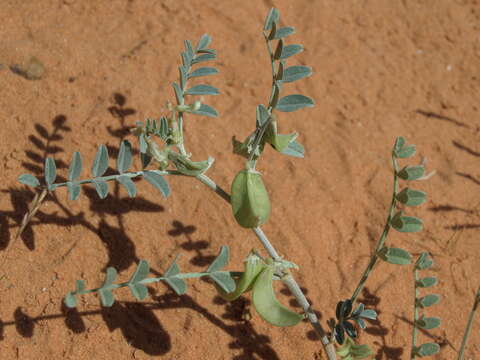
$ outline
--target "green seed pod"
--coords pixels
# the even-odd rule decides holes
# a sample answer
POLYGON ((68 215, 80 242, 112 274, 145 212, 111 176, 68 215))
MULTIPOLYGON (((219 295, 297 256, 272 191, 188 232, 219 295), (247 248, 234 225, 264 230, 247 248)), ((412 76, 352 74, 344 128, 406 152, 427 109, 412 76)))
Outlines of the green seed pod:
POLYGON ((270 212, 270 203, 268 193, 261 178, 261 174, 257 171, 244 169, 237 174, 232 184, 231 191, 231 202, 234 217, 241 226, 247 228, 253 228, 264 224, 268 219, 270 212))
POLYGON ((298 324, 303 319, 302 315, 289 309, 279 302, 275 295, 273 287, 273 277, 275 270, 274 264, 270 264, 262 271, 254 283, 253 288, 253 294, 252 298, 253 304, 256 310, 264 320, 273 325, 282 327, 287 326, 292 326, 298 324))
POLYGON ((245 270, 240 278, 234 279, 236 283, 236 287, 234 291, 230 293, 227 293, 216 284, 216 288, 220 296, 224 299, 228 301, 232 301, 236 299, 246 292, 250 291, 257 277, 264 268, 265 264, 260 256, 256 252, 252 250, 244 262, 245 270))

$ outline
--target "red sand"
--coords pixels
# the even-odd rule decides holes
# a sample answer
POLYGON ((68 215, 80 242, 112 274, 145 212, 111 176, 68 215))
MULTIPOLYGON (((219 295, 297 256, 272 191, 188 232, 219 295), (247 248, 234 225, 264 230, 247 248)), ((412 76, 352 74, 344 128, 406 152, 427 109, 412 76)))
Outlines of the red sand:
MULTIPOLYGON (((220 57, 214 64, 221 72, 209 80, 222 94, 205 100, 222 114, 219 118, 187 117, 186 146, 198 161, 213 156, 217 161, 207 174, 227 190, 244 160, 231 153, 231 136, 243 139, 254 127, 255 105, 268 102, 271 73, 261 29, 269 7, 276 6, 282 14, 282 24, 296 27, 297 34, 288 38, 288 43, 302 43, 306 50, 287 63, 313 66, 314 76, 285 86, 285 93, 302 93, 315 99, 317 107, 279 116, 280 132, 298 131, 307 156, 302 160, 285 157, 269 149, 259 164, 272 200, 272 218, 263 228, 281 254, 302 267, 295 274, 324 323, 333 316, 336 303, 352 294, 383 227, 391 197, 392 175, 389 158, 395 136, 404 136, 420 150, 414 162, 426 155, 437 176, 412 185, 429 193, 429 202, 408 212, 425 220, 425 231, 412 235, 392 233, 387 244, 406 249, 416 255, 425 250, 433 254, 435 265, 427 275, 438 276, 440 284, 431 291, 442 295, 441 303, 427 310, 426 315, 442 317, 442 327, 420 336, 420 342, 439 341, 443 351, 432 359, 455 359, 480 278, 480 133, 479 108, 480 60, 480 8, 477 0, 348 1, 232 1, 124 0, 102 1, 49 0, 29 1, 3 0, 0 5, 0 172, 2 181, 0 201, 0 246, 3 265, 0 271, 0 350, 2 359, 325 359, 308 322, 292 328, 272 328, 255 313, 249 323, 241 320, 250 296, 229 305, 219 301, 208 282, 190 281, 187 295, 177 298, 163 284, 152 286, 152 297, 137 303, 127 290, 116 291, 118 302, 110 309, 102 308, 96 295, 82 296, 77 311, 67 311, 61 301, 77 279, 86 279, 88 288, 101 285, 106 266, 115 266, 123 282, 131 275, 139 259, 146 259, 155 271, 162 272, 179 252, 182 271, 201 271, 224 244, 231 246, 231 269, 238 269, 251 247, 261 248, 253 233, 237 227, 227 203, 194 179, 169 177, 173 193, 167 200, 144 181, 138 183, 138 198, 131 199, 117 186, 104 202, 86 185, 79 200, 69 201, 64 187, 49 198, 22 237, 13 242, 14 235, 34 193, 16 181, 21 173, 40 174, 45 156, 54 156, 64 177, 73 152, 80 151, 89 170, 99 143, 110 146, 111 166, 122 137, 135 141, 126 129, 139 120, 165 115, 165 101, 174 99, 171 83, 175 81, 184 39, 195 41, 208 32, 220 57), (40 80, 29 80, 11 71, 9 66, 25 64, 34 55, 46 68, 40 80)), ((380 321, 370 323, 359 339, 376 350, 376 359, 409 359, 413 295, 412 268, 379 263, 361 299, 378 312, 380 321)), ((480 323, 476 319, 465 359, 480 359, 480 323)), ((292 300, 283 292, 280 299, 287 304, 292 300)))

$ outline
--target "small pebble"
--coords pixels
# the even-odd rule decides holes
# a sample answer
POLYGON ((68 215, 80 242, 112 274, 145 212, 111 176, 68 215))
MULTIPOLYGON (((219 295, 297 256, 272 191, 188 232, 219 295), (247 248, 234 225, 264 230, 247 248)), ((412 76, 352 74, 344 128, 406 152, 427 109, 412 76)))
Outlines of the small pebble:
POLYGON ((35 57, 33 55, 28 62, 24 65, 20 65, 16 64, 10 66, 10 70, 14 73, 23 77, 29 80, 39 80, 43 78, 45 70, 43 63, 35 57))

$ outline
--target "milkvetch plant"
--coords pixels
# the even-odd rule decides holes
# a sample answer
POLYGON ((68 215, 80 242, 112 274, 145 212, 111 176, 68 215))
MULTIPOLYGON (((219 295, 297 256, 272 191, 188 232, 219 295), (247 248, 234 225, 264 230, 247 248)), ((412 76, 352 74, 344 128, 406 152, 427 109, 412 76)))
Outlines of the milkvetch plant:
MULTIPOLYGON (((77 296, 96 292, 103 306, 111 307, 115 300, 114 290, 127 286, 134 297, 142 301, 148 294, 147 285, 164 280, 179 296, 187 291, 187 279, 204 277, 210 279, 219 295, 227 301, 233 301, 250 291, 253 305, 262 319, 275 326, 293 326, 305 319, 309 321, 320 338, 328 359, 363 359, 374 354, 367 344, 357 344, 358 330, 367 328, 365 320, 376 320, 377 313, 357 300, 378 260, 395 265, 411 265, 413 256, 406 250, 385 245, 391 228, 402 233, 417 232, 423 229, 422 219, 405 215, 406 207, 419 206, 427 200, 424 192, 406 187, 400 190, 400 182, 428 179, 431 174, 425 174, 425 163, 400 167, 399 162, 413 156, 416 150, 414 145, 408 145, 403 137, 397 138, 392 151, 393 181, 392 199, 384 229, 366 268, 350 298, 337 302, 335 317, 326 322, 331 332, 325 331, 292 274, 292 269, 298 269, 297 265, 281 257, 260 227, 268 221, 271 209, 269 195, 258 166, 266 145, 285 155, 300 158, 304 156, 305 149, 297 140, 299 133, 281 134, 278 113, 287 113, 313 106, 314 102, 310 97, 300 94, 282 95, 287 84, 311 76, 312 70, 309 66, 287 65, 287 60, 304 50, 301 44, 286 44, 286 38, 295 33, 295 29, 289 26, 281 27, 279 23, 280 15, 277 9, 271 9, 265 21, 263 31, 271 66, 272 78, 271 91, 266 105, 260 103, 256 108, 254 129, 243 142, 233 139, 233 152, 246 159, 244 167, 238 171, 232 182, 230 195, 205 174, 215 161, 212 157, 194 162, 192 153, 187 152, 184 135, 184 124, 186 117, 191 115, 217 117, 217 110, 203 102, 203 96, 219 94, 219 90, 207 84, 190 85, 191 81, 218 73, 217 68, 198 65, 216 59, 216 51, 210 47, 211 37, 205 33, 195 46, 187 39, 184 43, 178 81, 172 84, 176 103, 167 103, 168 115, 138 123, 130 132, 138 139, 142 171, 129 171, 133 162, 133 146, 127 139, 121 142, 116 162, 117 174, 105 175, 109 165, 109 155, 105 145, 100 145, 92 165, 90 178, 82 179, 83 161, 79 151, 72 154, 67 181, 56 183, 57 173, 55 161, 50 157, 45 160, 43 181, 28 173, 18 177, 21 183, 39 189, 19 229, 17 236, 22 232, 38 210, 47 195, 65 186, 71 200, 79 199, 82 185, 92 184, 101 200, 109 194, 109 182, 116 181, 124 187, 131 198, 138 193, 133 178, 143 178, 158 190, 165 197, 170 196, 170 188, 165 176, 190 176, 202 182, 230 204, 233 216, 240 226, 252 229, 267 253, 265 257, 254 249, 245 258, 243 272, 225 270, 230 257, 229 246, 222 246, 218 255, 204 272, 182 273, 176 258, 161 276, 149 277, 150 269, 147 261, 141 260, 129 280, 121 283, 115 283, 118 273, 112 266, 107 269, 104 282, 99 288, 87 289, 84 280, 76 280, 75 288, 64 297, 66 307, 77 307, 77 296), (274 281, 282 281, 290 290, 302 308, 302 313, 291 310, 277 299, 274 288, 274 281)), ((420 310, 437 303, 440 298, 436 295, 419 296, 420 289, 436 285, 437 279, 432 277, 419 278, 419 271, 429 268, 432 263, 425 252, 414 265, 415 288, 413 334, 411 358, 433 355, 439 351, 439 345, 432 343, 417 346, 417 332, 419 328, 429 330, 440 325, 440 318, 420 316, 420 310)), ((477 295, 473 313, 479 304, 477 295)))

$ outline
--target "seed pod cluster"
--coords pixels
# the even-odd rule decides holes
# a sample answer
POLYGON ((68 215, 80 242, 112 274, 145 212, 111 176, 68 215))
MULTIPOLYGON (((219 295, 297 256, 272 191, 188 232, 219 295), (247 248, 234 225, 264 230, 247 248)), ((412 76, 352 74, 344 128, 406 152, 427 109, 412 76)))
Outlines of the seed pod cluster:
POLYGON ((270 212, 270 202, 269 197, 260 173, 254 170, 248 169, 244 169, 237 174, 232 184, 231 191, 231 201, 233 213, 236 220, 242 227, 249 228, 253 228, 264 224, 268 219, 270 212))

